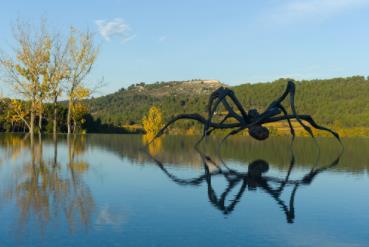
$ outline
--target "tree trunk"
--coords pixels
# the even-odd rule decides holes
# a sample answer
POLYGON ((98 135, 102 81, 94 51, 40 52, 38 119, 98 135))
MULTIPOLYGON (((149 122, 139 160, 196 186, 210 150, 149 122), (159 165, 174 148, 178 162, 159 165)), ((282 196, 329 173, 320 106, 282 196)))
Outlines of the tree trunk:
POLYGON ((30 124, 29 132, 31 136, 31 138, 34 134, 34 127, 35 113, 33 109, 31 109, 30 124))
POLYGON ((68 109, 67 120, 68 134, 71 134, 71 117, 72 103, 71 99, 69 100, 68 109))
POLYGON ((39 133, 42 133, 42 113, 40 110, 39 115, 39 120, 38 125, 39 129, 39 133))
POLYGON ((76 134, 77 132, 77 126, 75 118, 73 118, 73 133, 76 134))
POLYGON ((57 97, 54 97, 54 109, 53 124, 53 134, 54 138, 56 137, 57 127, 57 97))
POLYGON ((55 133, 53 137, 54 149, 54 161, 53 166, 54 168, 57 167, 57 162, 58 146, 58 142, 56 134, 55 133))

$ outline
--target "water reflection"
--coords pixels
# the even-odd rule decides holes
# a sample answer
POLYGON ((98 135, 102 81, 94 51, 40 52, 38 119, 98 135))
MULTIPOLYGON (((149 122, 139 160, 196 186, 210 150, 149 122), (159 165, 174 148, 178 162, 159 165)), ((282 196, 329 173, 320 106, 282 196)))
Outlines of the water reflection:
POLYGON ((206 245, 222 246, 239 245, 248 241, 254 246, 286 246, 288 241, 301 243, 306 240, 292 240, 293 236, 306 236, 322 232, 338 238, 346 234, 349 243, 367 242, 368 216, 364 213, 368 206, 367 196, 369 163, 369 139, 344 139, 345 151, 338 159, 339 146, 331 139, 320 138, 321 157, 317 159, 316 145, 309 139, 297 138, 292 153, 289 144, 289 138, 272 138, 264 142, 258 142, 245 138, 231 138, 222 147, 220 156, 216 151, 219 139, 211 138, 197 150, 193 148, 197 137, 165 137, 150 149, 143 150, 146 141, 144 136, 114 135, 48 136, 35 136, 34 140, 22 135, 0 135, 0 220, 0 232, 1 246, 29 246, 40 241, 46 246, 51 243, 61 246, 80 245, 98 246, 122 244, 129 246, 140 246, 153 245, 157 246, 206 245), (193 241, 188 243, 182 239, 189 235, 193 241), (269 229, 266 225, 276 226, 269 229))
POLYGON ((246 190, 253 191, 260 189, 272 197, 282 210, 286 217, 287 223, 293 223, 295 218, 294 201, 295 195, 299 186, 306 185, 310 185, 317 176, 319 174, 338 165, 343 152, 340 152, 335 160, 328 165, 318 168, 315 164, 309 172, 302 176, 302 178, 293 180, 289 178, 295 165, 295 156, 291 148, 291 158, 289 167, 284 177, 269 176, 265 175, 269 169, 269 165, 267 161, 260 159, 254 160, 247 165, 247 171, 239 171, 228 166, 220 156, 219 158, 220 162, 216 162, 214 159, 197 148, 195 148, 202 161, 203 174, 193 178, 180 178, 169 171, 164 164, 153 156, 149 150, 148 155, 170 180, 179 185, 184 186, 188 185, 197 186, 206 182, 207 190, 207 195, 210 203, 216 208, 226 215, 232 213, 236 206, 240 201, 246 190), (222 193, 218 196, 213 186, 212 181, 215 177, 221 177, 225 179, 226 185, 222 193), (293 187, 287 203, 281 197, 282 193, 288 187, 293 187))
POLYGON ((58 220, 66 219, 70 230, 73 231, 76 229, 76 224, 81 224, 87 227, 91 224, 91 216, 95 208, 94 199, 86 183, 84 183, 82 175, 90 167, 85 161, 79 158, 85 152, 85 139, 81 136, 70 136, 67 138, 68 154, 68 160, 64 163, 60 162, 58 158, 58 140, 55 136, 53 139, 53 152, 45 152, 42 136, 31 138, 28 136, 17 136, 11 135, 1 138, 1 147, 7 155, 13 158, 21 154, 25 161, 19 164, 8 181, 2 181, 2 185, 7 182, 7 188, 4 194, 5 199, 16 202, 16 205, 19 210, 19 217, 18 219, 20 230, 35 218, 41 229, 45 229, 49 223, 54 223, 58 220))
POLYGON ((143 145, 144 144, 149 146, 147 146, 149 154, 153 156, 157 155, 162 149, 162 139, 160 138, 155 138, 155 135, 151 133, 149 133, 142 136, 143 145), (147 144, 151 143, 150 144, 150 145, 147 144))

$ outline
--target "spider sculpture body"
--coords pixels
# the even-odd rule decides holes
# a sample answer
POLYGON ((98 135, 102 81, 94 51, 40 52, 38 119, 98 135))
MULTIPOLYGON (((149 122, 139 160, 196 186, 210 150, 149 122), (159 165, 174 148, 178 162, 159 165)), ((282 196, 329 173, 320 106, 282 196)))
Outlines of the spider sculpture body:
POLYGON ((290 120, 295 119, 313 138, 314 136, 311 127, 320 130, 330 132, 340 143, 340 138, 338 134, 329 128, 318 125, 310 115, 302 115, 296 113, 295 104, 295 85, 293 81, 289 81, 283 94, 269 105, 264 112, 260 113, 255 109, 251 109, 246 111, 232 90, 228 88, 222 87, 219 88, 210 95, 207 110, 208 115, 206 119, 201 114, 179 114, 167 122, 154 138, 154 139, 162 135, 167 128, 178 120, 185 119, 194 120, 200 122, 204 127, 203 135, 200 141, 205 137, 209 135, 216 129, 231 129, 230 133, 224 137, 223 141, 230 136, 234 135, 248 128, 248 131, 250 136, 258 140, 266 140, 269 136, 269 131, 263 124, 283 121, 287 121, 293 139, 295 136, 295 131, 290 120), (227 113, 219 122, 214 121, 214 117, 221 104, 223 105, 227 113), (282 103, 289 95, 289 102, 292 114, 288 114, 282 103), (228 118, 236 120, 232 122, 227 122, 228 118), (312 126, 310 127, 305 123, 308 123, 312 126))

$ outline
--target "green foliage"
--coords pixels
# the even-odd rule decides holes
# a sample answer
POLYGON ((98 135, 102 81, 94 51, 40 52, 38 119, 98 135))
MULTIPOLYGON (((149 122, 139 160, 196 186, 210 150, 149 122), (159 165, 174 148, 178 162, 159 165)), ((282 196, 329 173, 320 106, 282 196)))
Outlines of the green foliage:
MULTIPOLYGON (((88 106, 90 113, 83 114, 84 122, 82 128, 90 132, 124 133, 128 132, 123 126, 139 123, 153 105, 158 106, 163 114, 164 122, 176 115, 182 113, 199 113, 205 116, 205 112, 209 94, 217 87, 222 85, 218 83, 210 86, 202 83, 199 79, 200 83, 174 82, 147 84, 141 83, 131 86, 127 89, 122 89, 112 94, 89 100, 84 101, 88 106)), ((296 105, 298 113, 312 115, 317 122, 323 125, 331 126, 343 135, 367 135, 369 126, 369 79, 361 76, 338 78, 326 80, 320 80, 300 81, 296 82, 296 105)), ((262 111, 275 99, 283 93, 288 79, 281 79, 270 83, 245 84, 238 86, 232 87, 241 102, 247 110, 253 108, 262 111)), ((201 126, 192 121, 180 121, 177 125, 177 133, 201 133, 201 126)), ((66 107, 65 103, 59 103, 59 131, 65 133, 66 107)), ((12 126, 5 119, 3 112, 7 104, 3 103, 0 107, 0 131, 12 131, 12 126)), ((45 111, 46 130, 51 131, 52 109, 51 105, 46 104, 45 111)), ((14 131, 21 131, 24 127, 17 127, 14 131)))
MULTIPOLYGON (((355 77, 328 79, 330 80, 320 80, 300 81, 296 82, 296 106, 299 113, 312 115, 319 123, 331 126, 335 126, 344 128, 361 127, 369 127, 369 81, 366 77, 356 76, 355 77)), ((127 89, 122 89, 115 93, 94 99, 89 101, 90 108, 94 116, 101 118, 102 123, 106 123, 113 124, 118 126, 140 121, 152 105, 160 107, 166 120, 175 115, 181 113, 201 113, 205 115, 205 111, 210 90, 199 94, 173 91, 172 89, 182 82, 171 82, 169 83, 158 83, 147 85, 141 84, 132 86, 127 89), (162 93, 152 94, 153 91, 161 92, 162 93)), ((275 99, 283 93, 287 83, 287 79, 281 79, 270 83, 245 84, 238 86, 232 87, 239 99, 246 109, 257 108, 260 112, 264 109, 275 99)), ((185 128, 191 128, 195 124, 191 122, 182 122, 180 125, 185 128)))

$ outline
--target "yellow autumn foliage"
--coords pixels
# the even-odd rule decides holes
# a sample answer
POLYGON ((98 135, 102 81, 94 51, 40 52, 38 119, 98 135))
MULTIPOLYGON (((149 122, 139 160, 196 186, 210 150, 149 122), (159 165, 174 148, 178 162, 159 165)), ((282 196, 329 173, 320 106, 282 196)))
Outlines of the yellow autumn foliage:
POLYGON ((148 147, 148 152, 151 154, 149 155, 156 156, 162 149, 162 139, 160 138, 154 139, 154 135, 152 134, 146 134, 142 136, 143 143, 146 144, 150 143, 150 145, 148 147))
POLYGON ((147 115, 143 117, 142 121, 143 127, 146 133, 154 136, 155 135, 158 133, 163 126, 164 124, 163 118, 161 110, 157 107, 156 106, 152 106, 149 110, 148 114, 147 115))

